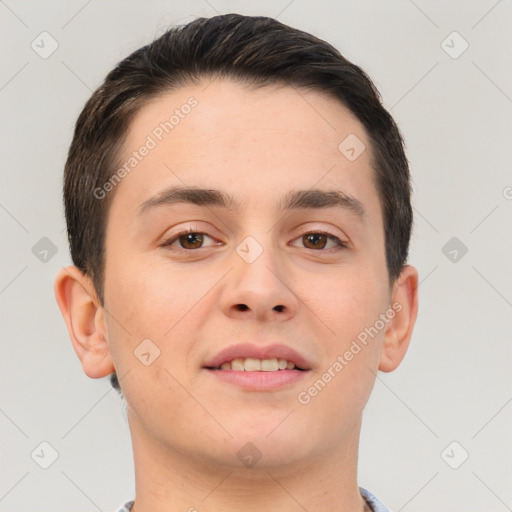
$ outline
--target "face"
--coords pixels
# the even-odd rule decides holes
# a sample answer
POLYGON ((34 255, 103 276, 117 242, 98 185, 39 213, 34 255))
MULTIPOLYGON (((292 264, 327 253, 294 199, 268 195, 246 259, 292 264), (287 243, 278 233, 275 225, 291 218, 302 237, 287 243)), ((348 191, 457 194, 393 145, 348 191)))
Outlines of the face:
POLYGON ((362 411, 372 388, 380 355, 391 304, 381 209, 370 163, 370 143, 360 122, 337 101, 318 93, 284 87, 268 87, 252 91, 230 81, 217 80, 167 93, 147 104, 134 119, 120 161, 129 172, 121 172, 110 209, 106 233, 105 304, 110 350, 126 401, 131 431, 165 451, 206 458, 224 465, 241 465, 240 453, 261 456, 260 466, 272 466, 323 457, 358 435, 362 411))

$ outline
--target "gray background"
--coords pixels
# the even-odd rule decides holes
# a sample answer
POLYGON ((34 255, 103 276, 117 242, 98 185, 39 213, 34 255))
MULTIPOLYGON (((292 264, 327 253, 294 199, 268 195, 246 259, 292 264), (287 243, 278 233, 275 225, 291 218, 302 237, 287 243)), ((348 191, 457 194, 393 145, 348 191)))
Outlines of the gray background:
POLYGON ((70 264, 61 203, 62 172, 74 122, 87 98, 115 63, 169 26, 201 17, 230 12, 267 15, 326 39, 370 74, 404 134, 413 175, 416 221, 410 260, 420 270, 420 312, 410 349, 401 367, 391 374, 380 373, 363 419, 358 480, 395 511, 504 511, 512 508, 512 463, 511 310, 512 306, 511 239, 512 177, 509 172, 511 163, 512 51, 511 0, 449 1, 404 0, 368 1, 206 1, 28 1, 0 0, 2 58, 0 79, 2 180, 0 207, 2 250, 0 293, 2 315, 0 421, 0 511, 112 511, 134 495, 134 477, 130 438, 122 403, 106 379, 91 380, 82 372, 53 295, 53 279, 61 266, 70 264), (46 60, 31 47, 32 42, 51 50, 51 40, 39 34, 46 30, 59 46, 46 60), (41 442, 49 442, 59 456, 47 470, 40 466, 52 451, 41 442), (53 256, 49 245, 46 236, 58 251, 53 256), (469 458, 455 470, 467 451, 469 458))

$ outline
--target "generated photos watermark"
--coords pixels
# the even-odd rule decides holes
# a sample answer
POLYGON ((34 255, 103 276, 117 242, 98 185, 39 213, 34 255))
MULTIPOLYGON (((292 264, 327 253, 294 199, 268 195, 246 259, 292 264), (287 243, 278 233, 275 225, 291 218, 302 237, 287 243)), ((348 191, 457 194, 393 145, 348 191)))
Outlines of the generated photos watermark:
POLYGON ((298 401, 303 405, 307 405, 350 363, 367 345, 369 340, 375 338, 378 334, 384 330, 386 326, 404 307, 398 302, 394 302, 386 312, 380 315, 378 319, 369 327, 367 327, 358 334, 356 339, 352 340, 350 347, 342 355, 338 355, 335 360, 320 377, 306 390, 301 391, 297 396, 298 401))
POLYGON ((170 133, 184 120, 198 104, 198 100, 193 97, 189 97, 186 102, 179 107, 175 109, 168 119, 161 122, 148 134, 145 141, 137 150, 133 151, 130 157, 112 175, 101 187, 97 187, 92 191, 95 198, 101 200, 105 198, 109 192, 113 190, 144 158, 170 133))

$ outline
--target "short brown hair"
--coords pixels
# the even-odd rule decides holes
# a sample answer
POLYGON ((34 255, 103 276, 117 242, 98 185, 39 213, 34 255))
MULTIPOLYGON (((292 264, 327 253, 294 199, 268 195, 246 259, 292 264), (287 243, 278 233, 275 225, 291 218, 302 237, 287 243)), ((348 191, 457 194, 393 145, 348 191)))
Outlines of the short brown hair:
MULTIPOLYGON (((151 99, 160 94, 206 78, 225 77, 255 88, 276 84, 315 90, 337 99, 355 115, 365 128, 371 143, 372 162, 384 220, 385 252, 390 284, 396 279, 407 259, 412 223, 409 169, 402 138, 392 117, 382 105, 377 89, 363 70, 346 59, 330 44, 310 34, 288 26, 268 17, 227 14, 208 18, 199 18, 188 24, 171 28, 156 40, 132 53, 116 66, 87 102, 77 121, 65 168, 64 181, 64 198, 68 237, 73 262, 83 272, 90 276, 101 304, 104 299, 105 231, 112 191, 99 200, 93 192, 110 180, 118 164, 119 155, 133 116, 151 99)), ((119 385, 114 373, 111 382, 119 391, 119 385)))

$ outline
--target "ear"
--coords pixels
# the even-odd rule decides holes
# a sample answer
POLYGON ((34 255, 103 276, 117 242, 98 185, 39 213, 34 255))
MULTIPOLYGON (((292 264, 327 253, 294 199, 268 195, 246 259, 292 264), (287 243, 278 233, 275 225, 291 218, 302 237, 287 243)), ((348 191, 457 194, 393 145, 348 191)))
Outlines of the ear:
POLYGON ((390 372, 396 369, 403 359, 408 348, 414 325, 417 317, 418 307, 418 273, 416 269, 409 265, 403 267, 400 275, 394 284, 391 296, 391 309, 395 311, 395 315, 387 326, 384 339, 381 350, 379 369, 384 372, 390 372))
POLYGON ((110 353, 104 308, 99 303, 91 279, 74 266, 69 266, 60 270, 56 277, 54 285, 54 291, 57 302, 67 326, 68 332, 74 349, 81 362, 84 373, 91 378, 102 378, 114 372, 115 370, 110 353))

